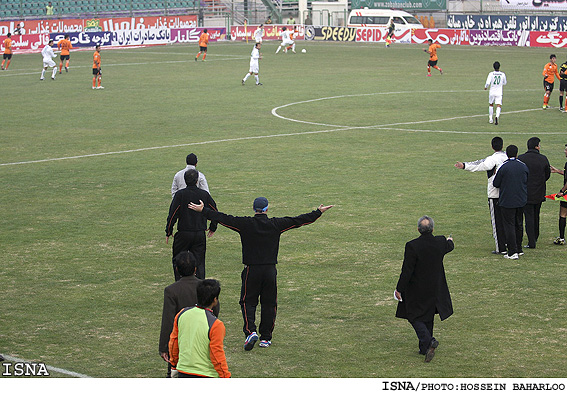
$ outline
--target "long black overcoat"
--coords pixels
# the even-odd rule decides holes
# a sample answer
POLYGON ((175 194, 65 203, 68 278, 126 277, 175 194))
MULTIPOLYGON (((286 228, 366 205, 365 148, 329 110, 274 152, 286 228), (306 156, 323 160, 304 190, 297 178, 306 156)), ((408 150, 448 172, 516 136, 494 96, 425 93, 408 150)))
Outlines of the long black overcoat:
POLYGON ((448 253, 454 249, 454 244, 452 240, 448 240, 443 236, 434 236, 430 232, 406 243, 404 257, 401 274, 396 288, 401 293, 403 302, 398 302, 396 317, 407 319, 411 321, 432 321, 437 312, 442 321, 453 314, 452 303, 446 279, 443 262, 444 255, 448 253))

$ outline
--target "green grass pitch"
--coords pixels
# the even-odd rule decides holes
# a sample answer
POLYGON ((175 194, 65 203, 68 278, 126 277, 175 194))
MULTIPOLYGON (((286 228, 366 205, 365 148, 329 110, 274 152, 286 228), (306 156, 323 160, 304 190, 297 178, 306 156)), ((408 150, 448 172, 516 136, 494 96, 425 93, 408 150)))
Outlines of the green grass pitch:
MULTIPOLYGON (((490 140, 496 134, 525 151, 527 138, 539 135, 543 152, 555 167, 563 168, 566 115, 558 110, 558 82, 550 103, 555 108, 542 111, 542 71, 551 49, 443 46, 438 52, 443 74, 426 78, 427 56, 419 45, 403 45, 297 42, 298 54, 275 54, 277 42, 263 44, 259 87, 251 77, 243 87, 240 81, 248 70, 252 43, 211 43, 206 62, 194 62, 197 47, 184 45, 102 51, 103 90, 91 90, 92 51, 72 52, 70 72, 39 82, 40 54, 15 54, 9 71, 0 72, 2 111, 0 149, 0 353, 98 377, 162 377, 166 368, 157 351, 164 287, 172 282, 171 246, 164 243, 172 177, 190 151, 196 153, 220 210, 235 215, 249 215, 253 199, 261 195, 270 199, 270 216, 304 214, 322 203, 337 205, 314 224, 283 234, 279 258, 279 307, 272 348, 243 352, 242 318, 238 303, 242 265, 239 235, 223 227, 208 241, 207 275, 221 280, 221 318, 227 327, 226 352, 233 377, 565 377, 566 356, 565 248, 551 244, 557 234, 558 202, 543 203, 540 244, 516 262, 489 253, 494 249, 486 197, 486 175, 454 169, 455 161, 470 161, 490 155, 490 140), (457 248, 444 259, 455 312, 445 323, 436 319, 435 335, 441 341, 434 361, 427 365, 417 353, 417 338, 407 321, 396 319, 393 292, 400 271, 405 242, 417 236, 416 220, 426 213, 436 220, 435 234, 453 235, 457 248), (488 93, 483 90, 485 79, 497 59, 508 78, 499 126, 488 124, 488 93)), ((563 178, 553 173, 547 191, 557 192, 563 178)))

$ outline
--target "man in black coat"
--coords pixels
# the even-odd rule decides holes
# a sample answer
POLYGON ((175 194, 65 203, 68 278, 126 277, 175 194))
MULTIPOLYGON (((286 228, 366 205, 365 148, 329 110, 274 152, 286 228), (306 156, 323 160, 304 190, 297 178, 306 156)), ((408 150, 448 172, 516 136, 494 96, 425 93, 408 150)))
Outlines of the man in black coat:
POLYGON ((542 203, 545 199, 546 191, 546 181, 549 179, 551 171, 550 164, 546 156, 540 153, 540 139, 537 137, 532 137, 527 142, 527 152, 517 157, 521 161, 528 167, 529 171, 527 182, 527 202, 524 208, 525 228, 529 244, 524 247, 531 249, 535 248, 539 236, 540 220, 540 211, 542 203))
MULTIPOLYGON (((164 291, 164 298, 160 336, 159 343, 159 351, 160 355, 168 364, 168 371, 167 376, 171 377, 171 366, 169 363, 169 342, 174 323, 174 319, 177 313, 184 308, 193 306, 197 304, 197 286, 202 280, 195 276, 196 269, 194 256, 191 252, 183 251, 176 256, 174 260, 174 269, 180 278, 174 283, 166 287, 164 291)), ((218 317, 219 313, 219 304, 213 308, 213 314, 218 317)))
POLYGON ((447 238, 443 236, 433 236, 434 220, 428 216, 424 216, 418 220, 418 229, 420 237, 406 243, 404 257, 401 274, 395 290, 395 298, 399 301, 395 317, 407 319, 415 330, 419 340, 419 353, 425 355, 425 362, 430 362, 439 343, 433 336, 434 315, 438 313, 442 321, 453 314, 452 304, 443 264, 444 255, 454 250, 454 244, 451 237, 447 238))
POLYGON ((523 209, 527 202, 527 182, 529 170, 525 164, 517 159, 518 148, 514 145, 509 145, 506 149, 506 153, 508 158, 499 168, 493 180, 493 185, 500 189, 499 204, 501 208, 508 253, 504 257, 508 259, 517 260, 520 256, 524 254, 522 247, 523 229, 523 209))
MULTIPOLYGON (((192 202, 196 203, 202 200, 208 208, 216 210, 216 203, 208 192, 197 187, 197 183, 199 176, 199 172, 194 169, 190 169, 185 172, 184 177, 187 187, 176 192, 170 205, 166 228, 166 244, 172 234, 176 221, 177 223, 177 233, 175 234, 172 249, 172 256, 173 258, 183 251, 190 251, 195 255, 197 269, 196 276, 201 279, 205 279, 205 269, 206 237, 212 237, 218 226, 217 221, 211 221, 209 228, 208 234, 204 234, 207 229, 207 220, 204 216, 199 214, 188 208, 188 205, 192 202)), ((175 279, 178 280, 179 276, 175 273, 175 279)))

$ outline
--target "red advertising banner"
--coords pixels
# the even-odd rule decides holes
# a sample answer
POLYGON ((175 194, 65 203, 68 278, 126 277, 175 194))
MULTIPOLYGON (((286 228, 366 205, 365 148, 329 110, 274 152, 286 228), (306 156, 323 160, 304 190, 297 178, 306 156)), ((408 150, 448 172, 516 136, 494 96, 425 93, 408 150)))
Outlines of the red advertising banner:
MULTIPOLYGON (((264 25, 264 33, 263 40, 278 40, 282 31, 282 27, 286 27, 287 29, 293 31, 295 27, 298 31, 294 35, 294 40, 304 40, 305 36, 305 29, 303 25, 264 25)), ((232 26, 230 32, 232 41, 244 41, 247 39, 250 41, 255 41, 253 35, 259 26, 260 25, 251 25, 249 26, 232 26)))
POLYGON ((469 30, 453 29, 413 29, 412 42, 421 44, 426 43, 430 38, 434 42, 443 45, 470 45, 469 40, 469 30))
POLYGON ((562 48, 567 47, 567 32, 535 32, 531 31, 530 34, 530 46, 535 47, 545 47, 562 48))
MULTIPOLYGON (((23 52, 36 52, 41 50, 49 41, 49 35, 41 34, 27 34, 23 35, 12 35, 12 48, 14 53, 23 52)), ((0 42, 0 52, 4 52, 3 39, 0 42)))
MULTIPOLYGON (((365 28, 357 28, 356 35, 356 42, 385 42, 388 31, 388 28, 365 28)), ((394 34, 394 42, 399 42, 410 43, 412 34, 410 29, 400 31, 394 34)))

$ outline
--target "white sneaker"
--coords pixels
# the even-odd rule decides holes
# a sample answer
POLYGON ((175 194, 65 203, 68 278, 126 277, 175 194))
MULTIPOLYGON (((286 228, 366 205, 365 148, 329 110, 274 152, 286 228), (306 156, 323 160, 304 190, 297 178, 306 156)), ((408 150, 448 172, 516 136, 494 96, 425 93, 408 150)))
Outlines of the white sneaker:
POLYGON ((490 125, 491 124, 493 123, 493 119, 491 117, 489 120, 490 125))
POLYGON ((99 86, 95 89, 104 89, 104 87, 103 86, 99 86))
POLYGON ((519 258, 518 253, 514 253, 514 254, 510 256, 511 255, 506 254, 505 256, 504 254, 504 258, 514 260, 518 260, 519 258))

